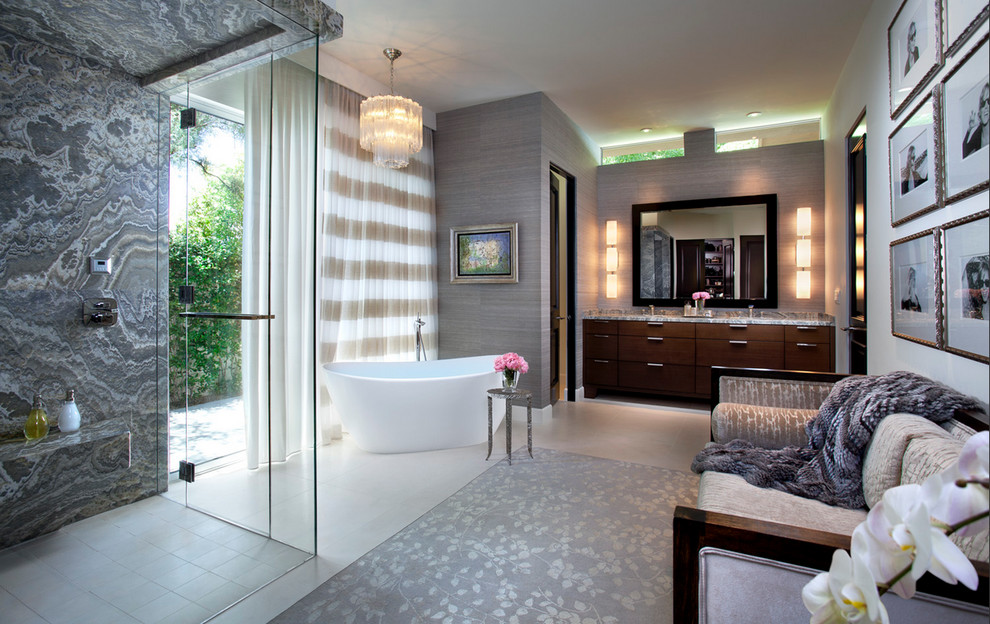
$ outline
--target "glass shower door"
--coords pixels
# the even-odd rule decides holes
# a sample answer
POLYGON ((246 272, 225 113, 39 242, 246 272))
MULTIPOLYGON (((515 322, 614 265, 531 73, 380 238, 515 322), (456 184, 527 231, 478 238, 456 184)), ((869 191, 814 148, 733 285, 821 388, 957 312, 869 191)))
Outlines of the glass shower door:
MULTIPOLYGON (((285 372, 294 357, 286 357, 283 346, 272 347, 272 336, 280 336, 285 306, 306 307, 306 302, 289 300, 281 293, 273 311, 273 285, 290 252, 307 261, 304 248, 289 248, 278 238, 281 215, 271 215, 282 206, 272 195, 286 184, 272 168, 273 138, 282 120, 272 120, 280 109, 272 85, 283 71, 308 73, 313 84, 298 81, 302 88, 312 90, 313 127, 295 127, 294 132, 312 132, 315 145, 315 74, 287 60, 269 60, 187 88, 173 100, 170 230, 170 395, 173 401, 170 423, 170 491, 186 505, 309 552, 315 552, 315 435, 298 442, 311 427, 285 426, 286 420, 316 420, 303 410, 287 415, 286 393, 312 393, 310 376, 285 372), (282 442, 288 428, 298 441, 287 449, 282 442), (287 378, 299 385, 286 389, 287 378)), ((315 183, 315 159, 311 171, 304 174, 315 183)))
POLYGON ((243 300, 245 152, 244 112, 232 103, 243 93, 243 79, 235 73, 198 88, 193 85, 172 100, 171 216, 170 289, 172 296, 171 349, 173 414, 170 430, 170 472, 175 478, 171 487, 181 491, 187 505, 266 535, 270 533, 269 494, 270 485, 266 468, 250 471, 244 469, 246 450, 244 383, 244 325, 267 322, 268 310, 247 311, 243 300))

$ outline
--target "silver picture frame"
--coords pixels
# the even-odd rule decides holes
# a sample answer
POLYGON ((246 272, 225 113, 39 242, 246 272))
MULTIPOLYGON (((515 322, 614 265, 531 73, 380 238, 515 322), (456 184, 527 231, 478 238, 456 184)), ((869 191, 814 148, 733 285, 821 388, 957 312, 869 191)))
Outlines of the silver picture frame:
POLYGON ((942 349, 941 281, 939 251, 940 245, 937 236, 937 228, 933 228, 890 242, 891 328, 894 336, 938 349, 942 349))
POLYGON ((939 191, 938 172, 940 168, 939 134, 936 130, 936 99, 930 93, 901 123, 889 137, 890 190, 891 204, 891 225, 897 226, 937 208, 939 204, 939 191))
MULTIPOLYGON (((987 235, 990 230, 990 210, 986 209, 942 225, 942 260, 944 268, 944 282, 943 313, 945 336, 944 349, 949 352, 985 363, 990 363, 990 240, 987 235)), ((975 197, 970 200, 974 206, 987 205, 988 196, 975 197)))
POLYGON ((986 34, 941 81, 938 91, 938 117, 941 152, 940 186, 946 204, 961 200, 990 188, 990 65, 987 60, 990 56, 988 38, 986 34))
POLYGON ((938 71, 943 61, 941 16, 942 10, 942 0, 904 0, 888 28, 888 66, 891 119, 897 118, 923 90, 938 71))
POLYGON ((505 284, 518 282, 518 222, 469 226, 455 226, 450 228, 450 284, 505 284))

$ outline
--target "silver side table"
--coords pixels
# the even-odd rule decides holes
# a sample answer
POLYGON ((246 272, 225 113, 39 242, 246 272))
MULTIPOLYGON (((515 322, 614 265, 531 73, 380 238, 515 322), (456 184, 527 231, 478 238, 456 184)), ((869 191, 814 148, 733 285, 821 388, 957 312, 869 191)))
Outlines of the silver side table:
POLYGON ((505 400, 506 448, 509 463, 511 466, 512 406, 512 401, 526 398, 527 406, 528 451, 531 458, 533 457, 532 450, 532 392, 524 390, 513 390, 502 388, 487 389, 488 413, 488 454, 486 461, 490 458, 493 444, 493 432, 492 399, 496 398, 505 400))

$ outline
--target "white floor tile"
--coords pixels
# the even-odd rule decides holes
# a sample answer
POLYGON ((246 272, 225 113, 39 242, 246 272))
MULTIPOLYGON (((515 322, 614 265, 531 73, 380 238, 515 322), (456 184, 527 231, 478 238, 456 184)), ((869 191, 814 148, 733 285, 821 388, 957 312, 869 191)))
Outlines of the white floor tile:
POLYGON ((186 599, 172 592, 167 592, 158 598, 129 613, 137 620, 145 624, 155 624, 171 616, 181 609, 188 607, 191 603, 186 599))
POLYGON ((192 602, 199 602, 199 600, 229 582, 227 579, 211 572, 207 572, 193 580, 179 586, 174 591, 178 594, 186 598, 192 602))
POLYGON ((5 590, 0 589, 0 613, 5 624, 45 624, 45 620, 19 600, 5 590))
MULTIPOLYGON (((361 451, 348 439, 318 450, 318 557, 305 562, 307 555, 184 506, 185 483, 169 492, 181 503, 160 495, 81 521, 52 534, 0 552, 0 622, 14 624, 166 622, 170 624, 196 624, 238 602, 213 620, 217 624, 264 624, 326 580, 457 491, 504 456, 504 430, 498 430, 492 460, 485 462, 486 445, 415 454, 377 455, 361 451), (62 584, 59 592, 51 591, 53 580, 62 584)), ((707 442, 709 417, 704 406, 666 408, 652 404, 634 405, 598 400, 556 405, 553 418, 534 426, 534 445, 687 471, 692 457, 707 442)), ((311 468, 288 462, 269 471, 230 471, 231 483, 218 480, 198 492, 217 496, 210 505, 229 505, 233 511, 267 527, 267 511, 245 498, 267 489, 267 478, 281 484, 283 474, 306 474, 294 487, 277 487, 272 499, 284 502, 270 511, 276 526, 286 527, 282 539, 297 532, 308 541, 312 528, 293 529, 290 521, 306 516, 309 496, 297 490, 310 487, 311 468)), ((525 427, 514 429, 514 455, 525 451, 525 427)))

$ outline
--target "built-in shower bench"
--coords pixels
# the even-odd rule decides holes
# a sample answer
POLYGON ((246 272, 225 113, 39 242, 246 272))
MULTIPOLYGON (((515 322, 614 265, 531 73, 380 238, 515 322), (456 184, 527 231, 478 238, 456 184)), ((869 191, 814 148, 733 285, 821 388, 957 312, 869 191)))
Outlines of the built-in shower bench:
POLYGON ((78 432, 64 433, 54 431, 41 440, 27 442, 23 440, 0 443, 0 534, 0 549, 57 529, 71 522, 104 511, 112 506, 113 493, 123 472, 130 466, 130 432, 124 419, 111 419, 83 426, 78 432))

